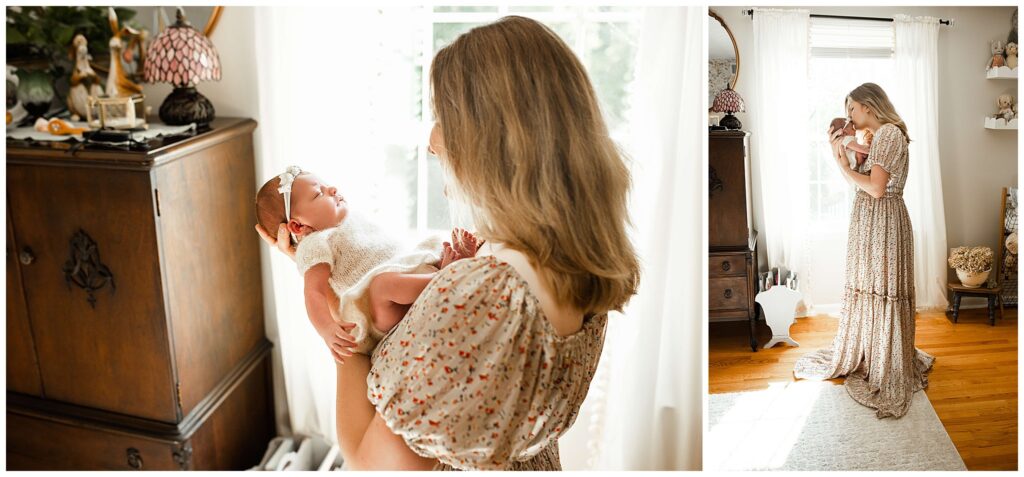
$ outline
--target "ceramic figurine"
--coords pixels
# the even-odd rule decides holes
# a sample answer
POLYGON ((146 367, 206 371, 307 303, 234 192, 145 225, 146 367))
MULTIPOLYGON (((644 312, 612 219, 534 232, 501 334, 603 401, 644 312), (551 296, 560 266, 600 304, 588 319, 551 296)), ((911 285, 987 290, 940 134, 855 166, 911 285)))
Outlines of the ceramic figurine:
POLYGON ((70 79, 70 88, 67 102, 69 110, 72 114, 72 120, 76 121, 86 116, 89 96, 99 97, 104 94, 100 78, 89 64, 90 56, 88 52, 86 39, 83 35, 79 34, 74 37, 73 43, 75 50, 75 66, 70 79))
POLYGON ((121 29, 113 7, 108 7, 108 18, 113 35, 110 40, 110 65, 106 87, 106 95, 113 97, 126 97, 142 93, 142 87, 129 79, 121 61, 126 46, 122 40, 122 33, 135 31, 127 28, 121 29))

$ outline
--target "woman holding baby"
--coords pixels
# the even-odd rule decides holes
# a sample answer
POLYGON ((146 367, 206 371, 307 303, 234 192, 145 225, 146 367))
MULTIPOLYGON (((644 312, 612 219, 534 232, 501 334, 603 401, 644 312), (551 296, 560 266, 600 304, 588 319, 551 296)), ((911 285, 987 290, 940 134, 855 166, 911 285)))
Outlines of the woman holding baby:
MULTIPOLYGON (((463 469, 560 470, 557 439, 573 424, 596 368, 603 344, 608 311, 622 308, 637 289, 639 270, 637 257, 626 233, 629 170, 610 139, 591 84, 580 61, 557 35, 535 20, 509 17, 471 30, 437 53, 430 69, 435 125, 429 137, 429 151, 440 158, 447 174, 449 196, 470 211, 481 246, 475 257, 455 261, 436 274, 399 324, 383 338, 370 357, 355 353, 337 367, 338 438, 346 461, 351 469, 463 469)), ((275 240, 261 231, 263 238, 293 256, 283 224, 275 240)))
POLYGON ((909 164, 907 128, 882 89, 874 83, 865 83, 852 90, 846 99, 847 113, 855 128, 869 131, 874 135, 867 158, 862 164, 851 166, 842 142, 843 132, 833 126, 828 130, 834 159, 845 177, 857 187, 850 220, 846 264, 846 285, 843 293, 839 328, 830 349, 820 350, 804 356, 796 363, 794 374, 797 378, 828 379, 846 375, 845 387, 857 402, 876 410, 876 417, 901 417, 907 413, 914 393, 927 387, 927 375, 934 361, 933 357, 915 347, 915 301, 912 227, 902 195, 906 183, 909 164))

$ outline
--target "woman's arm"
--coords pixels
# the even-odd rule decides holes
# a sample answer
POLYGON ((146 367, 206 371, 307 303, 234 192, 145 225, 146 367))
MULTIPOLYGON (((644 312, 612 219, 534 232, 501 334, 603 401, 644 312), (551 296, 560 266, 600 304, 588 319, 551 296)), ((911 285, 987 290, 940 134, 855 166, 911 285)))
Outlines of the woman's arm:
POLYGON ((847 181, 852 183, 876 199, 884 196, 887 183, 889 179, 889 173, 879 165, 873 165, 869 174, 863 174, 850 167, 842 141, 841 131, 836 131, 830 128, 830 142, 832 146, 833 153, 833 157, 844 177, 847 181))
POLYGON ((431 470, 438 461, 419 456, 409 448, 402 437, 391 432, 387 427, 382 418, 367 401, 367 376, 370 370, 370 360, 366 355, 356 354, 346 360, 345 366, 337 365, 337 386, 336 401, 337 435, 342 454, 350 470, 431 470))
POLYGON ((844 176, 848 177, 852 182, 871 196, 875 198, 880 198, 884 196, 889 177, 889 173, 883 168, 877 164, 873 165, 869 174, 862 174, 851 168, 847 163, 843 170, 844 176))

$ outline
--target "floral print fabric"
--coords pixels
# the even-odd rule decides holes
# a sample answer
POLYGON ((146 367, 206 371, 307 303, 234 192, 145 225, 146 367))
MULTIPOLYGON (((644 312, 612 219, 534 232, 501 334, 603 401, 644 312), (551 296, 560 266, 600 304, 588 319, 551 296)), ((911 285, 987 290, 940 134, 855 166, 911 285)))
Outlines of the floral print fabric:
POLYGON ((368 380, 368 397, 391 430, 402 436, 411 449, 419 455, 439 459, 441 469, 540 470, 558 468, 557 440, 574 422, 594 374, 603 345, 607 316, 603 314, 587 317, 580 331, 565 337, 558 336, 523 279, 510 265, 490 255, 460 260, 439 271, 404 318, 376 347, 368 380))

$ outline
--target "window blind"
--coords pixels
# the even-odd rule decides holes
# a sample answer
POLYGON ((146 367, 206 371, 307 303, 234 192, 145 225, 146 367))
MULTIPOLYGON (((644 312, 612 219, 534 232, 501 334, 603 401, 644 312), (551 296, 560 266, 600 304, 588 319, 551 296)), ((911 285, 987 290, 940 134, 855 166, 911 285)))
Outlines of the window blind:
POLYGON ((887 58, 893 55, 895 41, 893 23, 883 21, 861 20, 810 17, 810 36, 809 40, 812 57, 833 58, 887 58))

